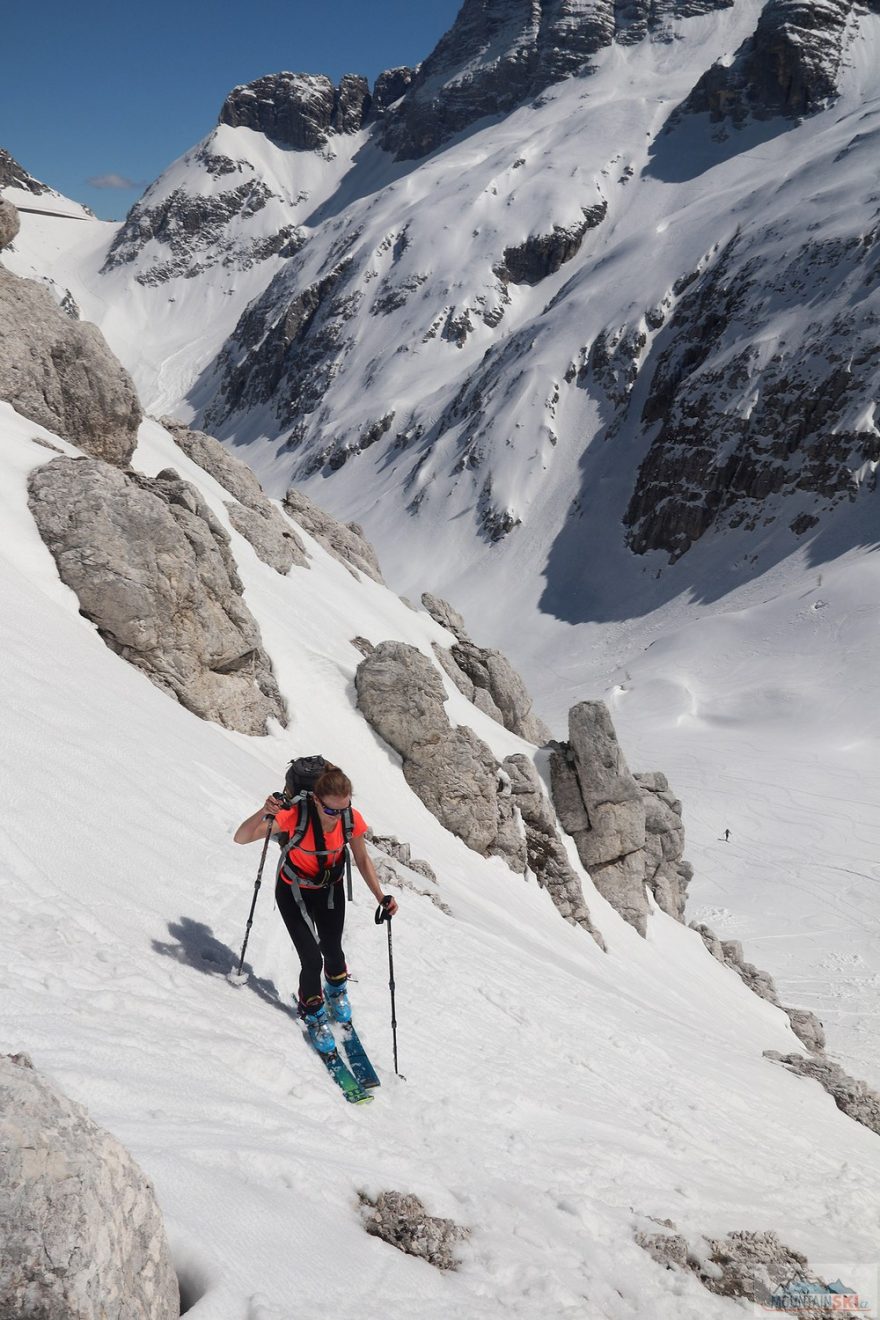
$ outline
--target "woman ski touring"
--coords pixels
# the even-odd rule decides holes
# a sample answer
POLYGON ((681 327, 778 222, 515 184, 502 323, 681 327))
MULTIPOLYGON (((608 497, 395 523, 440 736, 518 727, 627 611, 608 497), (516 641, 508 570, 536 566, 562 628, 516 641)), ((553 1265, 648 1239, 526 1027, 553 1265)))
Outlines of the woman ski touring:
POLYGON ((244 845, 265 838, 268 832, 281 836, 282 853, 275 892, 276 903, 301 962, 298 1008, 314 1047, 326 1055, 336 1050, 324 996, 334 1019, 342 1024, 352 1021, 347 989, 348 972, 342 942, 345 913, 345 890, 346 850, 349 845, 357 868, 377 901, 393 916, 399 908, 394 897, 384 895, 363 837, 369 829, 361 814, 351 806, 352 784, 340 768, 325 762, 309 791, 300 792, 291 804, 274 794, 237 828, 233 841, 244 845))

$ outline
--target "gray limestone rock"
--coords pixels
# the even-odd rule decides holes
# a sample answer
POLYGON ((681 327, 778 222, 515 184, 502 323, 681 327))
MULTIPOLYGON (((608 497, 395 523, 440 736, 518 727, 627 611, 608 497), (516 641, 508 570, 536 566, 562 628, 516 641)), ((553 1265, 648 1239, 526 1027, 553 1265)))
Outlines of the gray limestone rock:
POLYGON ((184 452, 235 497, 239 503, 226 505, 233 527, 250 542, 261 559, 281 574, 286 575, 292 566, 309 567, 308 557, 303 544, 290 522, 264 494, 257 478, 247 465, 233 456, 215 438, 200 431, 193 430, 169 418, 163 418, 161 422, 184 452))
POLYGON ((438 740, 449 732, 449 722, 444 709, 446 694, 441 678, 432 662, 416 648, 402 642, 386 641, 379 644, 358 666, 355 679, 358 705, 373 728, 405 760, 413 755, 416 744, 438 740))
MULTIPOLYGON (((790 1291, 793 1280, 803 1284, 814 1284, 816 1293, 829 1293, 828 1281, 820 1278, 810 1267, 806 1257, 783 1244, 774 1232, 737 1230, 722 1238, 704 1238, 690 1244, 669 1219, 665 1224, 672 1232, 662 1234, 640 1231, 635 1234, 635 1241, 663 1267, 690 1271, 708 1292, 766 1311, 779 1310, 779 1293, 787 1301, 794 1300, 790 1291)), ((826 1307, 809 1305, 809 1297, 804 1297, 796 1312, 805 1320, 820 1320, 829 1314, 826 1307)))
POLYGON ((335 558, 349 567, 364 573, 375 581, 384 584, 376 552, 366 539, 360 526, 354 523, 342 524, 317 506, 300 490, 292 486, 286 493, 283 502, 286 512, 323 546, 335 558))
POLYGON ((407 781, 422 801, 443 825, 476 852, 486 855, 493 851, 499 832, 499 815, 497 797, 497 766, 490 748, 470 729, 458 727, 413 744, 403 766, 407 781))
POLYGON ((25 190, 36 196, 52 191, 49 187, 35 179, 4 149, 0 148, 0 188, 12 187, 25 190))
POLYGON ((15 1320, 175 1320, 180 1314, 178 1286, 161 1215, 151 1183, 118 1141, 94 1123, 82 1106, 71 1101, 34 1069, 26 1055, 0 1058, 0 1315, 15 1320))
POLYGON ((505 283, 534 285, 554 274, 580 251, 585 235, 601 223, 607 212, 607 204, 603 198, 590 207, 582 207, 583 221, 567 226, 555 225, 550 233, 531 236, 520 245, 508 247, 504 250, 502 261, 493 272, 505 283))
POLYGON ((20 221, 17 209, 12 203, 0 197, 0 250, 9 246, 14 240, 20 230, 20 221))
POLYGON ((824 1056, 808 1058, 798 1054, 783 1055, 775 1051, 764 1051, 765 1057, 780 1063, 798 1075, 810 1077, 819 1082, 832 1097, 840 1110, 875 1133, 880 1136, 880 1094, 870 1088, 865 1082, 851 1078, 838 1064, 824 1056))
POLYGON ((381 72, 375 82, 372 95, 371 115, 375 117, 383 114, 404 95, 411 84, 416 70, 408 66, 400 66, 381 72))
POLYGON ((352 134, 362 129, 370 110, 371 100, 366 79, 356 75, 345 75, 337 88, 326 76, 289 72, 285 71, 260 78, 251 83, 233 88, 220 110, 220 122, 236 127, 243 126, 262 133, 281 145, 304 151, 312 151, 325 147, 333 134, 352 134))
POLYGON ((29 503, 41 535, 54 556, 61 579, 77 593, 82 613, 96 624, 105 642, 193 713, 248 734, 265 734, 269 717, 286 724, 287 714, 256 622, 242 600, 242 588, 229 547, 228 538, 196 490, 170 469, 153 478, 125 474, 97 460, 58 458, 30 474, 29 503))
POLYGON ((401 159, 420 158, 481 119, 506 113, 566 77, 591 73, 591 57, 617 39, 628 44, 647 36, 670 41, 669 23, 676 18, 730 6, 729 0, 465 0, 452 27, 416 71, 400 102, 384 118, 383 144, 401 159))
POLYGON ((170 417, 162 417, 159 422, 172 436, 179 448, 193 461, 201 467, 242 504, 255 508, 259 507, 265 499, 262 488, 255 474, 247 464, 236 458, 214 437, 178 422, 170 417))
POLYGON ((359 665, 355 678, 358 704, 371 726, 402 758, 405 778, 420 799, 444 826, 481 855, 498 854, 514 869, 523 872, 527 862, 525 841, 509 794, 499 793, 498 767, 491 749, 468 727, 452 728, 445 711, 446 691, 437 667, 416 648, 402 642, 386 641, 377 646, 359 665))
MULTIPOLYGON (((102 273, 137 262, 134 279, 145 287, 159 286, 178 276, 194 278, 216 266, 246 270, 273 257, 290 258, 305 244, 305 232, 290 223, 270 232, 249 231, 248 222, 278 198, 262 179, 256 178, 252 167, 229 161, 236 175, 243 169, 247 177, 224 191, 188 192, 180 187, 154 201, 151 188, 131 209, 108 250, 102 273)), ((204 154, 198 157, 211 177, 218 177, 217 159, 204 154)))
POLYGON ((665 328, 662 352, 656 354, 640 422, 654 428, 654 438, 639 469, 624 520, 628 544, 638 554, 661 548, 675 561, 710 529, 764 530, 779 517, 799 536, 842 503, 870 498, 876 482, 863 473, 880 460, 880 438, 866 420, 880 380, 877 299, 863 291, 875 289, 879 231, 805 235, 789 221, 777 231, 760 226, 752 233, 735 235, 682 294, 665 328), (761 328, 792 309, 794 330, 757 348, 761 328), (811 317, 799 325, 795 320, 808 287, 811 292, 811 317))
MULTIPOLYGON (((640 853, 636 852, 619 857, 611 861, 596 863, 589 866, 590 876, 597 890, 640 935, 646 936, 649 911, 646 898, 646 881, 644 861, 640 853)), ((580 849, 580 839, 575 835, 575 840, 580 849)))
POLYGON ((623 756, 607 707, 602 702, 584 702, 572 708, 569 719, 570 743, 554 744, 550 761, 552 798, 562 826, 574 839, 580 859, 602 895, 644 935, 649 911, 645 889, 649 887, 659 907, 677 920, 683 920, 686 888, 694 872, 683 858, 684 836, 680 804, 671 792, 666 777, 659 772, 632 776, 623 756))
POLYGON ((500 651, 479 647, 469 640, 452 645, 451 652, 456 665, 474 684, 474 695, 472 700, 506 728, 531 742, 541 745, 550 740, 550 731, 532 711, 532 701, 523 681, 500 651), (484 705, 480 706, 481 693, 484 705))
POLYGON ((753 34, 741 46, 730 63, 715 63, 702 77, 668 123, 672 128, 684 114, 708 113, 712 122, 729 121, 740 127, 750 116, 764 120, 778 115, 795 118, 816 112, 837 98, 851 7, 847 0, 825 0, 819 5, 806 0, 767 0, 753 34))
POLYGON ((455 1224, 452 1220, 428 1215, 421 1201, 415 1196, 392 1191, 380 1193, 375 1201, 362 1192, 360 1199, 366 1231, 408 1254, 422 1258, 441 1270, 457 1269, 459 1244, 467 1240, 471 1230, 455 1224))
POLYGON ((753 993, 782 1009, 787 1016, 796 1035, 811 1052, 819 1054, 824 1050, 825 1040, 823 1026, 811 1011, 784 1007, 780 1002, 774 982, 770 974, 745 960, 741 943, 733 940, 721 941, 706 924, 692 922, 689 926, 699 934, 712 956, 733 970, 753 993))
POLYGON ((502 767, 509 780, 513 801, 518 809, 524 825, 528 865, 542 886, 546 888, 561 915, 572 924, 582 925, 589 932, 604 951, 605 945, 601 935, 592 925, 580 882, 570 865, 558 834, 555 814, 533 763, 523 753, 506 757, 502 767))
POLYGON ((441 626, 448 629, 461 642, 470 641, 463 618, 460 613, 446 601, 425 591, 421 597, 421 603, 434 620, 441 626))
POLYGON ((475 687, 472 681, 457 664, 450 651, 433 641, 432 649, 438 662, 457 688, 467 700, 474 702, 475 698, 475 687))
POLYGON ((28 280, 20 279, 0 266, 0 397, 10 403, 17 411, 93 455, 119 465, 127 464, 134 450, 142 414, 132 380, 111 353, 96 325, 73 321, 58 308, 48 290, 28 280))
POLYGON ((248 540, 261 560, 282 575, 286 575, 294 565, 309 568, 309 564, 304 547, 291 524, 267 499, 263 506, 255 508, 228 501, 226 505, 232 527, 248 540))

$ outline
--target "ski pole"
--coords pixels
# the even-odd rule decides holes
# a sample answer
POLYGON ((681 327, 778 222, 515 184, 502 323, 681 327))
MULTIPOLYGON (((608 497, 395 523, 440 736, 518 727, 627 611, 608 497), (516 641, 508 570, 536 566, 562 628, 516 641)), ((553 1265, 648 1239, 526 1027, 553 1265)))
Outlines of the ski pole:
MULTIPOLYGON (((227 980, 234 985, 243 985, 248 978, 242 972, 244 961, 258 895, 261 886, 262 876, 272 831, 270 827, 266 834, 255 884, 252 902, 246 926, 246 930, 237 971, 228 973, 227 980)), ((262 818, 266 821, 270 821, 274 818, 268 815, 262 818)))
POLYGON ((393 1053, 395 1074, 403 1080, 407 1080, 398 1070, 397 1028, 395 998, 395 987, 391 925, 392 917, 384 903, 380 903, 375 914, 375 921, 378 926, 387 921, 389 969, 389 983, 391 1002, 391 1021, 393 1041, 393 1053))

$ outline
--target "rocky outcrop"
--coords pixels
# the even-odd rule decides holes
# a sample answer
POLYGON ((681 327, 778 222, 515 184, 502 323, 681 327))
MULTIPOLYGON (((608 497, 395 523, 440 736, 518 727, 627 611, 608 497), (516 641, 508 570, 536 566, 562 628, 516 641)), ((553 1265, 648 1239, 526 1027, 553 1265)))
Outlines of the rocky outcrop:
POLYGON ((434 620, 449 631, 460 641, 465 642, 470 640, 463 617, 446 601, 425 591, 421 597, 421 603, 434 620))
POLYGON ((792 497, 802 492, 810 495, 810 516, 789 521, 793 534, 800 535, 842 501, 855 501, 873 488, 872 466, 880 460, 880 436, 870 420, 880 385, 880 313, 865 290, 875 286, 880 258, 880 227, 863 235, 821 238, 787 248, 782 230, 768 253, 769 235, 761 231, 734 238, 682 296, 667 326, 642 413, 642 425, 660 424, 640 469, 625 516, 628 545, 638 554, 662 548, 674 562, 712 526, 751 529, 788 516, 792 497), (812 301, 809 321, 801 316, 806 288, 812 301))
MULTIPOLYGON (((281 201, 260 178, 249 176, 232 188, 217 193, 193 194, 179 188, 154 203, 151 189, 132 207, 109 249, 101 273, 106 273, 125 265, 140 262, 133 278, 143 286, 158 286, 178 276, 193 278, 217 265, 244 271, 275 256, 290 258, 304 245, 304 233, 292 224, 282 225, 272 233, 249 236, 246 222, 264 210, 270 200, 281 201), (152 243, 152 259, 139 260, 152 243)), ((236 172, 243 167, 231 162, 236 172)))
POLYGON ((658 772, 646 774, 635 773, 634 778, 639 786, 645 811, 645 874, 646 882, 660 908, 680 920, 684 919, 686 888, 693 876, 693 866, 683 859, 684 837, 681 803, 670 790, 666 776, 658 772))
POLYGON ((745 960, 742 944, 738 941, 729 940, 723 941, 705 924, 692 922, 690 927, 699 933, 711 955, 734 971, 752 992, 781 1009, 789 1019, 793 1031, 807 1048, 814 1054, 821 1054, 825 1047, 825 1036, 822 1024, 814 1014, 807 1010, 786 1007, 781 1004, 774 982, 770 974, 745 960))
POLYGON ((123 472, 97 460, 58 458, 30 474, 29 503, 41 535, 53 555, 62 580, 77 594, 82 614, 95 623, 105 642, 193 713, 247 734, 265 734, 271 717, 286 725, 286 709, 261 641, 259 627, 242 599, 242 587, 225 533, 195 489, 170 468, 153 478, 123 472))
POLYGON ((767 0, 753 35, 741 46, 730 64, 715 63, 702 77, 669 123, 670 129, 686 114, 707 113, 713 122, 728 121, 739 128, 748 118, 765 119, 777 116, 796 118, 820 111, 839 95, 839 74, 843 64, 846 35, 852 7, 848 0, 825 0, 819 5, 807 0, 767 0))
POLYGON ((235 127, 245 127, 262 133, 280 145, 306 151, 324 148, 333 134, 349 134, 357 132, 364 126, 371 108, 371 99, 366 79, 356 75, 345 75, 337 87, 326 76, 280 72, 234 88, 221 108, 220 122, 235 127))
POLYGON ((421 1201, 415 1196, 392 1191, 380 1193, 374 1201, 362 1192, 360 1196, 364 1225, 368 1233, 379 1238, 407 1254, 419 1257, 441 1270, 455 1270, 458 1266, 459 1244, 469 1238, 471 1230, 455 1224, 452 1220, 428 1215, 421 1201))
POLYGON ((32 177, 11 155, 8 151, 0 148, 0 188, 11 187, 27 191, 37 196, 50 192, 50 188, 32 177))
POLYGON ((250 542, 261 560, 285 576, 293 566, 310 567, 304 545, 290 522, 263 493, 260 483, 247 465, 234 457, 213 437, 186 427, 169 418, 164 418, 161 423, 169 432, 183 451, 236 497, 236 502, 226 504, 232 526, 250 542))
POLYGON ((559 913, 571 924, 585 928, 604 951, 606 947, 603 938, 593 925, 584 898, 581 882, 569 864, 565 848, 559 836, 556 816, 532 761, 521 753, 506 757, 502 765, 502 770, 507 779, 512 800, 523 822, 526 841, 527 863, 541 885, 546 888, 559 913))
POLYGON ((661 1233, 642 1230, 636 1232, 636 1241, 653 1259, 666 1268, 691 1272, 709 1293, 758 1306, 764 1311, 781 1313, 794 1311, 805 1320, 820 1320, 831 1313, 820 1298, 841 1291, 840 1280, 824 1281, 811 1269, 805 1256, 782 1243, 775 1233, 737 1230, 722 1238, 706 1238, 690 1243, 684 1235, 676 1232, 674 1222, 667 1220, 662 1222, 669 1231, 661 1233), (809 1303, 810 1290, 817 1299, 816 1307, 809 1303))
POLYGON ((375 117, 382 115, 405 94, 412 82, 416 72, 415 68, 406 65, 383 71, 377 78, 372 92, 371 115, 375 117))
POLYGON ((0 1315, 19 1320, 92 1320, 99 1316, 123 1317, 127 1320, 175 1320, 181 1314, 178 1287, 159 1207, 151 1184, 120 1143, 93 1122, 84 1108, 70 1100, 36 1071, 26 1055, 0 1056, 0 1315))
POLYGON ((678 920, 683 918, 685 889, 694 871, 683 859, 684 836, 680 803, 670 791, 665 776, 658 773, 633 776, 628 767, 604 702, 582 702, 569 712, 569 743, 555 745, 551 760, 552 798, 562 826, 573 837, 581 861, 601 894, 644 936, 649 912, 647 890, 651 891, 659 907, 678 920))
POLYGON ((633 0, 629 3, 612 0, 465 0, 453 25, 427 59, 418 68, 403 99, 385 119, 383 141, 400 159, 421 158, 456 134, 487 117, 504 113, 570 75, 589 71, 591 57, 617 39, 628 43, 650 35, 670 40, 670 22, 676 18, 730 6, 731 0, 633 0))
POLYGON ((317 506, 301 490, 291 487, 285 494, 283 505, 288 514, 307 532, 311 535, 334 557, 351 571, 363 573, 378 583, 384 584, 376 552, 367 540, 360 525, 355 523, 342 524, 317 506))
POLYGON ((454 633, 458 640, 448 651, 436 644, 434 649, 439 662, 461 692, 479 709, 511 731, 538 745, 546 743, 551 737, 549 729, 532 711, 532 701, 523 681, 500 650, 478 647, 469 637, 462 618, 447 602, 424 592, 421 602, 436 621, 454 633))
MULTIPOLYGON (((345 326, 357 312, 358 295, 352 303, 341 293, 352 262, 345 257, 304 289, 296 283, 297 270, 279 274, 244 313, 216 362, 218 385, 214 399, 205 413, 205 425, 217 428, 236 413, 270 403, 282 429, 290 425, 294 431, 287 445, 295 449, 299 434, 297 428, 303 417, 319 407, 336 373, 335 358, 342 351, 345 326)), ((319 471, 325 460, 319 456, 308 471, 319 471)))
POLYGON ((414 792, 443 825, 475 851, 485 855, 499 855, 519 874, 526 870, 526 845, 509 795, 499 783, 498 766, 490 748, 467 727, 452 728, 444 708, 446 693, 437 669, 419 650, 405 643, 385 641, 359 664, 355 679, 358 705, 373 728, 402 758, 404 775, 414 792))
POLYGON ((505 248, 502 261, 493 271, 503 283, 535 285, 556 272, 579 252, 587 232, 600 224, 607 212, 607 203, 603 200, 593 206, 582 208, 583 218, 581 222, 569 226, 554 225, 551 233, 531 236, 519 245, 505 248))
POLYGON ((865 1082, 851 1078, 837 1063, 825 1056, 810 1058, 797 1054, 783 1055, 775 1051, 765 1051, 763 1056, 782 1064, 792 1073, 814 1079, 830 1094, 841 1111, 880 1136, 880 1094, 870 1088, 865 1082))
POLYGON ((119 465, 127 464, 134 450, 142 414, 132 380, 111 353, 100 331, 92 324, 73 321, 59 309, 48 290, 28 280, 18 278, 0 266, 0 396, 19 412, 94 456, 119 465))
POLYGON ((20 227, 20 222, 17 208, 5 199, 0 198, 0 250, 10 245, 18 234, 20 227))

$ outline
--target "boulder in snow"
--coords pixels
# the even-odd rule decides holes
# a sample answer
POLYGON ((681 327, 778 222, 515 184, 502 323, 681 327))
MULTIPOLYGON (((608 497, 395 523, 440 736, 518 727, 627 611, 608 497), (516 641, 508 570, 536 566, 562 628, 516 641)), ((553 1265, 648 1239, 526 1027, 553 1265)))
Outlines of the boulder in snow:
POLYGON ((151 1185, 122 1144, 93 1122, 84 1108, 68 1099, 35 1069, 26 1055, 0 1056, 0 1315, 15 1320, 177 1320, 180 1310, 178 1285, 160 1211, 151 1185))

